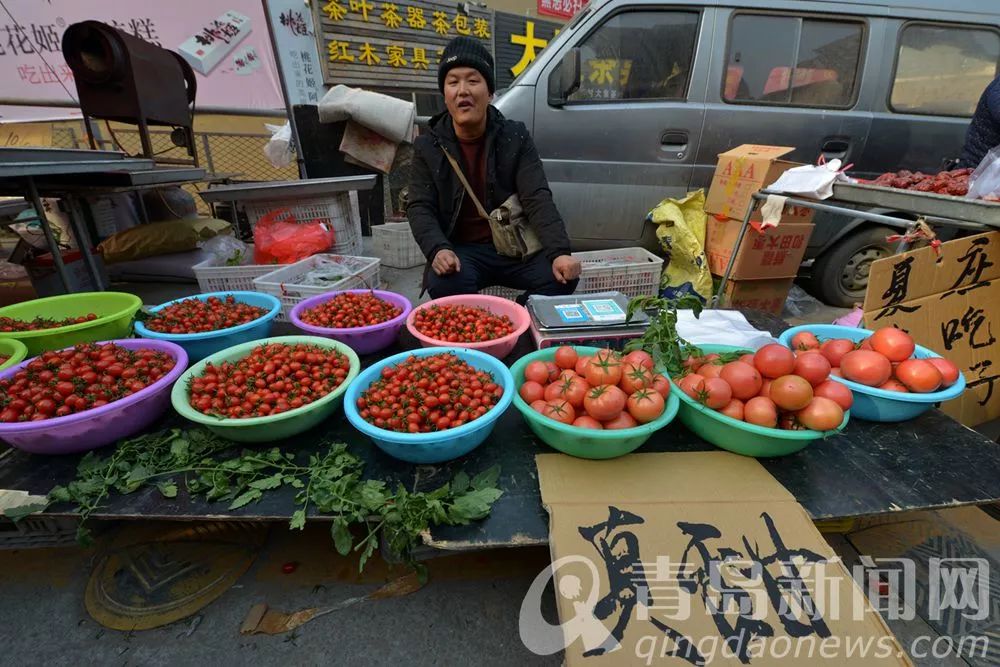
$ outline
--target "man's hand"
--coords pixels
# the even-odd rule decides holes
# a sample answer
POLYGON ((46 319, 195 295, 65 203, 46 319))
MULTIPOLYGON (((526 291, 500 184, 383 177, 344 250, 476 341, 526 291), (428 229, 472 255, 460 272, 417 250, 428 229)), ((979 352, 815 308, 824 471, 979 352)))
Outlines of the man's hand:
POLYGON ((458 257, 451 249, 442 249, 436 253, 432 262, 432 268, 437 275, 442 276, 458 272, 461 270, 461 265, 458 257))
POLYGON ((554 276, 559 283, 565 284, 572 280, 579 278, 581 271, 581 263, 575 258, 570 255, 560 255, 552 262, 552 268, 554 276))

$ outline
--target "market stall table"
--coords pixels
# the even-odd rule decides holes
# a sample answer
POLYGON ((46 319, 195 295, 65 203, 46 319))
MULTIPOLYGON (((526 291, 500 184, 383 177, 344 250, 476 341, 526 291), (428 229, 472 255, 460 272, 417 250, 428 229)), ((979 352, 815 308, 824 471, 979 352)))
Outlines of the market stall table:
MULTIPOLYGON (((814 520, 852 517, 1000 501, 1000 445, 933 409, 914 421, 898 424, 881 424, 852 420, 844 433, 816 443, 794 455, 759 462, 794 495, 814 520)), ((548 540, 548 517, 541 504, 534 455, 553 451, 535 439, 518 411, 512 407, 499 421, 489 440, 461 460, 435 466, 414 466, 387 457, 350 426, 341 414, 321 427, 274 446, 305 455, 323 450, 328 442, 343 441, 366 463, 365 475, 425 491, 447 482, 453 473, 463 469, 473 474, 498 464, 502 470, 498 486, 505 491, 486 520, 462 527, 438 527, 427 540, 432 547, 455 550, 542 544, 548 540)), ((228 512, 226 505, 188 497, 182 486, 176 498, 166 500, 152 487, 126 496, 115 495, 91 516, 96 519, 231 520, 287 521, 291 514, 293 490, 287 488, 267 495, 259 502, 228 512)), ((11 451, 0 460, 0 488, 43 494, 55 485, 72 481, 80 456, 46 457, 11 451)), ((675 422, 652 437, 639 452, 710 451, 714 448, 675 422)), ((788 327, 780 319, 761 313, 747 312, 750 323, 776 335, 788 327)), ((525 335, 506 362, 510 362, 534 349, 525 335)), ((172 413, 163 419, 157 428, 192 426, 172 413)), ((71 506, 58 504, 47 511, 52 516, 72 516, 71 506)), ((404 333, 400 349, 415 348, 415 342, 404 333)), ((311 519, 322 520, 330 518, 310 512, 311 519)), ((399 351, 391 348, 381 357, 399 351)))

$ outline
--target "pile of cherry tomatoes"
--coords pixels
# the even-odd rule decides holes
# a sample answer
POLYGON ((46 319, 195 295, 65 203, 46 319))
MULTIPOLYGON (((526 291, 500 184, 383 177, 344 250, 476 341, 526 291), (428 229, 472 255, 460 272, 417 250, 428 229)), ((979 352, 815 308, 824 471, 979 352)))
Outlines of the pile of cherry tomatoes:
POLYGON ((953 362, 939 357, 924 359, 913 358, 916 343, 908 333, 894 327, 885 327, 875 331, 873 335, 858 344, 846 339, 830 339, 821 343, 812 332, 801 331, 792 338, 792 347, 800 357, 804 354, 817 352, 828 361, 833 374, 864 385, 894 392, 932 393, 951 386, 959 379, 959 368, 953 362))
POLYGON ((312 403, 332 392, 344 382, 350 370, 350 360, 338 350, 309 344, 296 344, 272 343, 255 347, 248 355, 234 362, 228 361, 218 364, 207 364, 201 373, 191 379, 189 387, 189 402, 191 407, 204 414, 225 418, 240 419, 280 414, 312 403))
POLYGON ((842 423, 845 411, 853 405, 853 395, 848 387, 830 379, 831 365, 825 356, 816 351, 797 355, 781 344, 770 344, 763 347, 754 354, 745 354, 731 361, 718 354, 690 357, 684 363, 687 373, 676 380, 679 388, 687 395, 706 406, 730 417, 757 426, 790 430, 808 429, 819 431, 833 430, 842 423))
POLYGON ((395 432, 426 433, 452 429, 482 417, 497 404, 503 394, 503 387, 496 383, 490 373, 475 369, 451 352, 425 356, 410 356, 401 363, 383 368, 380 377, 361 394, 356 403, 360 417, 377 427, 395 432))
POLYGON ((303 311, 299 317, 305 323, 313 326, 338 329, 362 327, 376 325, 389 321, 403 313, 401 308, 378 297, 373 293, 358 293, 344 292, 316 306, 303 311))
POLYGON ((233 295, 228 295, 223 298, 213 296, 203 300, 195 298, 185 299, 169 305, 150 315, 144 324, 149 329, 160 333, 177 334, 187 334, 208 332, 231 328, 257 320, 267 314, 267 309, 238 301, 233 295))
POLYGON ((546 417, 565 424, 588 429, 618 429, 631 428, 654 420, 664 412, 666 398, 670 391, 670 381, 662 375, 655 373, 653 359, 648 353, 638 350, 623 356, 612 350, 602 350, 592 356, 580 356, 574 347, 564 346, 557 349, 553 362, 533 361, 527 365, 524 372, 525 380, 519 390, 520 397, 535 410, 546 417))
POLYGON ((432 305, 417 310, 414 316, 414 328, 423 335, 438 341, 456 343, 485 342, 495 340, 513 333, 515 329, 511 319, 505 315, 498 315, 483 307, 460 305, 432 305))
POLYGON ((4 355, 0 354, 0 365, 1 365, 7 362, 10 358, 8 355, 4 355))
POLYGON ((98 316, 92 312, 82 316, 67 318, 59 320, 37 317, 31 320, 23 320, 7 317, 0 317, 0 332, 20 332, 44 330, 84 323, 96 320, 98 316))
POLYGON ((81 344, 65 350, 45 352, 32 360, 11 378, 0 381, 0 423, 39 421, 55 417, 61 417, 106 405, 143 390, 169 373, 175 366, 175 360, 165 353, 150 349, 133 350, 113 344, 81 344))

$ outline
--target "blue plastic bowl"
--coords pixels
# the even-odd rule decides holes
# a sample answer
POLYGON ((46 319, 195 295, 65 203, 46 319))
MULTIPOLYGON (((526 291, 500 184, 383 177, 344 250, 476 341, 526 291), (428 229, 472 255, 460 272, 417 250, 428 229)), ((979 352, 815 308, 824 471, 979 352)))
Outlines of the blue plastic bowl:
MULTIPOLYGON (((861 384, 836 376, 829 378, 850 387, 854 396, 854 402, 851 408, 852 417, 869 421, 882 422, 900 422, 912 419, 945 401, 956 398, 962 394, 966 385, 964 375, 960 372, 958 381, 952 386, 938 392, 926 393, 907 393, 888 391, 861 384)), ((781 334, 778 341, 790 348, 792 339, 800 331, 810 331, 821 341, 838 338, 860 342, 875 333, 866 329, 833 325, 805 325, 791 328, 781 334)), ((923 359, 942 356, 917 344, 913 357, 923 359)))
POLYGON ((150 330, 141 322, 135 323, 135 334, 143 338, 169 341, 180 345, 187 352, 190 362, 194 363, 215 353, 233 346, 269 337, 274 318, 279 314, 281 307, 280 301, 275 297, 268 294, 246 291, 231 291, 201 294, 164 303, 150 309, 150 313, 155 313, 172 304, 192 298, 204 301, 211 297, 223 298, 230 295, 240 302, 267 309, 267 313, 256 320, 237 326, 210 332, 186 334, 176 334, 162 333, 150 330))
POLYGON ((457 458, 470 452, 480 445, 491 433, 497 421, 511 404, 514 391, 513 377, 505 365, 496 358, 481 352, 460 348, 431 347, 400 353, 387 358, 367 368, 350 384, 345 395, 344 408, 348 419, 353 426, 372 439, 377 446, 388 455, 407 462, 421 464, 439 463, 457 458), (362 419, 357 409, 357 399, 381 373, 383 368, 401 363, 411 356, 429 356, 442 353, 452 353, 472 367, 491 373, 497 383, 503 387, 504 392, 498 404, 481 417, 454 429, 438 432, 413 434, 396 432, 378 428, 362 419))

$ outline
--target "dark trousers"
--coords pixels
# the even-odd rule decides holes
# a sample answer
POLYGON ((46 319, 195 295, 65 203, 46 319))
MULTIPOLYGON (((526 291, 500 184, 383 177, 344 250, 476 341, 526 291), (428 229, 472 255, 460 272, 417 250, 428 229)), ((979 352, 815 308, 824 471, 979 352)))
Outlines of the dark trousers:
POLYGON ((499 255, 491 243, 459 245, 455 246, 454 251, 460 260, 461 268, 459 272, 439 277, 432 269, 428 269, 427 288, 432 298, 463 294, 476 293, 485 288, 498 285, 524 291, 518 301, 523 303, 530 294, 553 296, 570 294, 575 290, 578 280, 571 281, 566 284, 559 283, 553 274, 551 261, 540 252, 525 261, 499 255))

